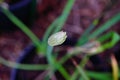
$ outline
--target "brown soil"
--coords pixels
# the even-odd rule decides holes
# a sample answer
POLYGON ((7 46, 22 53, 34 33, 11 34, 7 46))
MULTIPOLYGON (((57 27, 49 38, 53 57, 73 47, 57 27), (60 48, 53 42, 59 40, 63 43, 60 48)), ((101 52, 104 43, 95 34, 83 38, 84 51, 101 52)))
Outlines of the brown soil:
MULTIPOLYGON (((95 19, 101 17, 100 25, 110 18, 115 14, 119 12, 120 12, 120 0, 76 0, 76 1, 68 18, 68 19, 63 28, 63 30, 67 31, 68 35, 68 37, 73 38, 78 38, 84 31, 92 22, 95 19), (115 2, 118 1, 117 3, 115 2)), ((30 29, 40 38, 42 38, 44 33, 47 28, 57 16, 59 16, 66 2, 66 0, 43 0, 41 4, 40 0, 39 0, 37 6, 37 10, 36 19, 34 24, 32 28, 30 29)), ((27 45, 31 43, 31 41, 21 30, 17 30, 12 32, 6 33, 1 33, 0 36, 0 56, 1 56, 8 60, 12 61, 16 61, 18 58, 20 54, 27 45)), ((11 68, 9 68, 3 65, 0 65, 0 79, 3 80, 9 80, 10 78, 10 76, 11 68)), ((120 34, 120 27, 119 29, 120 22, 110 29, 110 30, 114 30, 120 34)), ((103 57, 106 57, 102 55, 100 55, 103 57)), ((118 44, 117 46, 119 46, 118 44)))

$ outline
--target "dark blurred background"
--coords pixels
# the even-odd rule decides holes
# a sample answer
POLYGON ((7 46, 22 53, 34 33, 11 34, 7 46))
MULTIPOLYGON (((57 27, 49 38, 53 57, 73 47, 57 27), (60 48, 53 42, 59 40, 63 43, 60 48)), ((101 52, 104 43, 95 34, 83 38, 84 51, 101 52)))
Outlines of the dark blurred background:
MULTIPOLYGON (((67 33, 69 38, 78 38, 84 31, 93 21, 94 19, 98 19, 99 17, 100 21, 99 24, 96 26, 99 26, 110 18, 117 13, 120 12, 120 0, 75 0, 75 3, 69 16, 68 19, 63 28, 67 33)), ((33 20, 32 25, 28 25, 32 23, 31 22, 27 23, 27 24, 32 31, 41 39, 42 38, 44 33, 47 28, 54 20, 56 18, 60 15, 65 5, 67 0, 37 0, 36 3, 36 7, 32 10, 35 12, 33 16, 33 20)), ((8 31, 4 31, 0 30, 0 56, 1 56, 8 60, 12 61, 16 61, 21 53, 31 42, 31 41, 20 29, 16 29, 14 30, 8 31)), ((0 80, 10 80, 10 74, 12 69, 3 65, 0 64, 0 80)), ((114 30, 120 34, 120 26, 119 28, 120 22, 115 25, 109 30, 114 30)), ((11 7, 14 3, 15 4, 23 0, 14 1, 16 0, 5 0, 11 7), (14 2, 11 2, 12 1, 14 2)), ((32 13, 32 12, 33 11, 29 12, 32 13)), ((22 11, 21 14, 23 13, 22 11)), ((29 13, 28 14, 29 16, 29 13)))

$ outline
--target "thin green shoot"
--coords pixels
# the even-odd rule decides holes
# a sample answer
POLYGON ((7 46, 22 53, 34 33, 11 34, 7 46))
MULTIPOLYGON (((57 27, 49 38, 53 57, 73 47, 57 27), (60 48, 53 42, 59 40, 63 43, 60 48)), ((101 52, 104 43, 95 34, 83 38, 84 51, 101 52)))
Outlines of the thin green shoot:
POLYGON ((95 27, 98 23, 100 21, 97 19, 95 19, 91 25, 86 29, 80 38, 79 38, 77 43, 75 44, 78 46, 85 44, 87 41, 88 43, 88 37, 90 33, 95 27))
MULTIPOLYGON (((103 42, 109 39, 112 38, 111 41, 100 46, 100 48, 101 50, 98 49, 98 51, 96 50, 97 52, 91 55, 94 55, 99 53, 105 51, 106 49, 108 49, 114 46, 120 39, 119 35, 116 33, 115 32, 110 32, 102 36, 98 39, 100 42, 103 42), (103 38, 104 38, 104 39, 103 38), (101 48, 102 48, 102 49, 101 48)), ((62 59, 60 60, 61 63, 64 63, 67 59, 71 58, 72 56, 75 56, 77 54, 73 52, 72 54, 67 53, 66 55, 62 57, 62 59)), ((87 62, 90 59, 87 57, 87 58, 83 58, 80 65, 84 67, 85 64, 87 63, 87 62)), ((71 79, 75 79, 77 76, 78 73, 76 70, 71 79)), ((80 52, 78 52, 80 54, 81 51, 80 52)), ((86 54, 87 55, 87 54, 86 54)))
POLYGON ((60 16, 50 25, 45 33, 43 38, 43 42, 47 42, 47 40, 49 36, 52 32, 55 32, 53 33, 60 31, 64 24, 67 19, 68 16, 70 11, 71 11, 72 7, 74 3, 74 0, 68 0, 68 1, 61 15, 62 16, 60 16), (54 30, 55 31, 53 31, 53 30, 54 30))
POLYGON ((110 28, 115 24, 120 21, 120 13, 117 14, 110 19, 96 30, 89 36, 89 39, 97 38, 97 37, 110 28))
POLYGON ((91 78, 97 80, 112 80, 112 76, 110 72, 98 72, 90 71, 86 71, 87 75, 91 78))
POLYGON ((80 75, 78 74, 82 74, 87 77, 87 74, 85 72, 84 75, 81 69, 83 69, 88 61, 89 60, 89 56, 85 55, 82 60, 78 66, 79 67, 81 71, 80 71, 77 69, 76 69, 71 77, 71 80, 74 80, 80 75), (81 72, 82 73, 80 73, 80 72, 81 72))
POLYGON ((54 31, 54 33, 60 31, 67 19, 71 10, 73 5, 75 1, 76 0, 68 0, 68 2, 65 7, 63 11, 60 19, 60 24, 59 22, 58 26, 54 31))
MULTIPOLYGON (((112 33, 112 34, 110 38, 111 38, 111 41, 110 41, 106 43, 105 43, 98 48, 97 53, 99 53, 105 51, 107 49, 109 49, 116 45, 116 44, 120 39, 120 37, 117 33, 113 32, 112 33)), ((105 36, 109 34, 109 33, 105 35, 103 36, 105 36)), ((110 33, 111 35, 111 32, 110 33)), ((109 37, 108 36, 108 38, 109 38, 109 37)), ((107 38, 106 37, 106 39, 107 39, 107 38)), ((99 40, 100 40, 100 39, 99 38, 99 40)))
POLYGON ((48 69, 48 65, 46 64, 21 64, 14 62, 5 60, 4 58, 0 57, 0 63, 8 67, 13 68, 24 70, 44 70, 48 69))
POLYGON ((66 80, 69 80, 70 76, 69 75, 62 65, 58 62, 56 60, 52 54, 53 47, 48 45, 47 53, 46 56, 49 64, 51 68, 50 68, 52 71, 53 74, 55 70, 58 70, 63 76, 66 80))
POLYGON ((114 55, 112 53, 111 58, 111 64, 112 68, 113 80, 119 80, 118 73, 119 75, 119 70, 118 63, 114 55))
MULTIPOLYGON (((77 70, 81 76, 84 80, 91 80, 89 78, 81 66, 76 63, 76 62, 72 60, 74 65, 75 65, 77 70)), ((72 76, 71 79, 73 79, 72 76)), ((75 70, 75 72, 76 72, 76 71, 75 70)), ((73 73, 73 75, 74 75, 74 74, 73 73)), ((77 76, 76 75, 76 77, 77 77, 77 76)))
POLYGON ((58 18, 54 20, 50 26, 49 26, 44 34, 43 38, 43 42, 47 42, 48 38, 52 32, 52 29, 53 31, 56 25, 57 27, 60 17, 58 17, 58 18))
POLYGON ((91 34, 92 35, 87 34, 91 32, 89 31, 93 31, 92 30, 97 23, 97 21, 93 24, 95 25, 91 25, 85 32, 84 34, 83 32, 83 34, 78 41, 76 45, 82 45, 86 43, 88 41, 92 39, 96 38, 102 34, 104 32, 110 28, 120 20, 120 13, 117 14, 110 19, 96 30, 91 34), (87 38, 88 35, 90 36, 88 37, 87 38), (86 34, 87 36, 85 36, 86 34))
POLYGON ((16 25, 18 27, 30 38, 36 47, 37 47, 38 51, 40 51, 42 46, 41 47, 42 42, 40 41, 39 40, 33 32, 24 24, 15 16, 7 9, 5 9, 1 7, 2 12, 16 25))

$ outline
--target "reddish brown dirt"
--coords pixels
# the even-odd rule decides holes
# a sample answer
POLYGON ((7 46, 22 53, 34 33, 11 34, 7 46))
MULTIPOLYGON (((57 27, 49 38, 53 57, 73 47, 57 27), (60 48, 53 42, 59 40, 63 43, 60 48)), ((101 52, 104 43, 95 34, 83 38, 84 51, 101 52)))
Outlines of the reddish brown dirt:
MULTIPOLYGON (((77 0, 76 1, 69 16, 67 21, 64 26, 63 30, 67 31, 69 37, 71 37, 78 38, 84 31, 92 22, 93 20, 102 16, 102 19, 99 25, 106 21, 107 20, 112 16, 117 13, 120 12, 120 0, 118 0, 118 1, 118 3, 115 3, 117 0, 114 1, 112 0, 77 0), (115 4, 111 4, 113 3, 110 1, 113 1, 114 3, 115 4), (104 14, 104 16, 101 15, 104 14)), ((66 0, 43 0, 42 3, 38 1, 37 7, 37 11, 36 18, 35 22, 32 28, 31 29, 39 38, 43 38, 42 37, 45 31, 52 21, 58 16, 59 16, 66 2, 66 0)), ((17 30, 9 33, 1 33, 0 36, 0 56, 1 56, 8 60, 12 61, 16 61, 18 58, 21 52, 27 45, 31 43, 31 41, 21 30, 17 30)), ((10 76, 11 68, 9 68, 3 65, 0 65, 0 80, 9 80, 10 78, 10 76)), ((120 27, 119 29, 120 22, 113 27, 112 28, 111 30, 113 30, 113 29, 119 33, 120 33, 120 27)))

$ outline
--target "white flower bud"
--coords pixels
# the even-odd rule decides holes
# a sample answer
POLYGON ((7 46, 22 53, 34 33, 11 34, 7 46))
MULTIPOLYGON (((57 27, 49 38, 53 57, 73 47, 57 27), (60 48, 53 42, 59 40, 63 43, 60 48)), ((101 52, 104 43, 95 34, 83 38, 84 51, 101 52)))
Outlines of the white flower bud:
POLYGON ((67 37, 66 32, 61 31, 59 32, 58 32, 50 36, 48 40, 48 44, 51 46, 56 46, 61 44, 65 41, 67 37))

